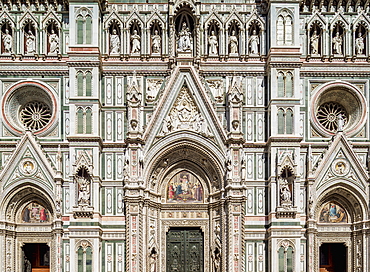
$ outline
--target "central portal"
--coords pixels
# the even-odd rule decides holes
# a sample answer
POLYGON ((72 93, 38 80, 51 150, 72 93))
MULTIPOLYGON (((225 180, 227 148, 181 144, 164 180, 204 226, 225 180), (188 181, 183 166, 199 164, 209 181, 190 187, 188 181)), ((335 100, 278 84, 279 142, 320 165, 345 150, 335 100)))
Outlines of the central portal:
POLYGON ((167 272, 204 272, 204 258, 203 254, 204 250, 203 241, 203 234, 200 228, 171 228, 167 234, 166 247, 166 262, 167 272))
POLYGON ((320 250, 320 272, 347 272, 347 252, 346 248, 344 244, 336 243, 325 243, 321 245, 320 250))

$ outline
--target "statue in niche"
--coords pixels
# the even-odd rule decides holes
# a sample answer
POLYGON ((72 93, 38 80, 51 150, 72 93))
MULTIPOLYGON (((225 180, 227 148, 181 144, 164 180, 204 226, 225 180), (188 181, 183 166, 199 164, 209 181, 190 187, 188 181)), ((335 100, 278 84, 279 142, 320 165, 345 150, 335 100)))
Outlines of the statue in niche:
POLYGON ((78 204, 83 206, 85 205, 89 205, 90 203, 90 183, 86 178, 82 177, 77 177, 77 183, 79 184, 78 197, 78 204))
POLYGON ((226 171, 227 169, 226 175, 227 179, 231 180, 232 178, 232 162, 231 157, 230 150, 227 150, 226 167, 226 171))
POLYGON ((285 171, 285 177, 280 176, 278 177, 278 181, 280 188, 280 200, 281 206, 288 208, 290 208, 292 205, 292 195, 291 190, 289 187, 289 180, 293 178, 293 177, 287 169, 285 171))
POLYGON ((31 268, 31 263, 29 259, 27 259, 26 255, 24 261, 25 272, 31 272, 32 266, 31 268))
POLYGON ((217 36, 216 36, 214 31, 211 31, 211 36, 209 38, 209 55, 218 55, 218 43, 217 36))
POLYGON ((116 29, 113 29, 111 36, 110 34, 110 39, 111 47, 110 45, 111 50, 110 53, 113 54, 119 54, 120 50, 120 38, 118 34, 116 29))
POLYGON ((223 81, 221 80, 208 80, 207 82, 210 89, 217 103, 222 103, 224 94, 223 91, 223 81))
POLYGON ((342 55, 342 47, 343 39, 338 30, 336 33, 336 35, 333 39, 333 53, 338 55, 342 55))
POLYGON ((153 248, 149 256, 149 260, 150 270, 148 271, 152 272, 156 272, 156 266, 157 254, 155 249, 153 248))
POLYGON ((257 31, 254 29, 252 34, 250 38, 249 39, 250 53, 254 55, 258 55, 259 53, 259 36, 257 35, 257 31))
POLYGON ((214 272, 220 272, 221 270, 221 254, 219 248, 216 248, 213 253, 212 255, 214 270, 214 272))
POLYGON ((137 30, 134 30, 132 36, 131 34, 132 48, 131 53, 133 54, 140 53, 141 48, 140 43, 140 39, 141 39, 139 35, 137 34, 137 30))
POLYGON ((233 29, 232 34, 229 38, 230 52, 230 54, 238 54, 238 40, 236 36, 235 35, 235 29, 234 31, 233 29))
POLYGON ((148 88, 146 94, 146 99, 149 101, 153 101, 156 97, 159 90, 163 82, 163 80, 161 79, 148 79, 147 82, 148 88))
POLYGON ((35 41, 36 39, 31 30, 29 30, 28 33, 25 33, 26 41, 26 54, 36 53, 35 46, 35 41))
POLYGON ((310 39, 311 41, 311 51, 312 55, 319 55, 319 41, 320 35, 317 35, 317 30, 314 30, 314 32, 310 39))
POLYGON ((363 51, 365 46, 363 35, 362 37, 360 31, 358 35, 358 36, 355 41, 355 44, 357 55, 363 55, 363 51))
POLYGON ((55 35, 54 29, 51 29, 51 33, 49 37, 49 53, 52 54, 57 54, 59 51, 59 46, 60 40, 56 33, 55 35))
POLYGON ((291 200, 291 193, 287 185, 283 185, 281 189, 281 198, 282 202, 290 202, 291 200))
POLYGON ((3 34, 4 53, 10 53, 8 54, 12 53, 13 49, 12 51, 13 43, 13 39, 11 35, 9 34, 9 30, 7 29, 5 29, 5 34, 3 34))
POLYGON ((180 52, 191 52, 192 50, 192 40, 191 33, 188 28, 185 21, 184 23, 183 21, 182 28, 179 34, 178 45, 177 51, 180 52))
POLYGON ((159 34, 158 35, 158 30, 155 30, 154 33, 154 35, 152 35, 152 53, 156 54, 160 53, 161 45, 161 38, 159 34))

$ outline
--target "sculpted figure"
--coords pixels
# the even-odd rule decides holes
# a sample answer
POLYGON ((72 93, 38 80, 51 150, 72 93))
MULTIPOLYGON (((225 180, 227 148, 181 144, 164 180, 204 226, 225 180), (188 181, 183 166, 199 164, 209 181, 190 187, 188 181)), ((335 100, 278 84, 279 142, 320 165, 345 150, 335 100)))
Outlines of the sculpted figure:
POLYGON ((238 40, 236 36, 235 35, 235 29, 234 31, 233 29, 232 34, 229 38, 230 52, 230 54, 237 54, 238 52, 238 40))
POLYGON ((335 54, 342 55, 342 45, 343 41, 342 36, 341 37, 338 30, 336 34, 336 35, 333 39, 333 53, 335 54))
POLYGON ((356 38, 355 43, 357 55, 363 55, 363 51, 365 46, 363 36, 362 38, 361 34, 360 32, 358 38, 356 38))
POLYGON ((251 54, 258 55, 259 51, 259 36, 257 34, 256 30, 253 30, 253 33, 249 39, 250 51, 251 54))
POLYGON ((319 40, 320 36, 316 34, 318 33, 317 32, 315 29, 314 32, 310 40, 311 40, 311 51, 312 55, 318 55, 319 53, 319 40))
POLYGON ((217 249, 212 256, 213 257, 214 271, 216 272, 220 272, 221 266, 220 268, 221 262, 221 255, 219 251, 217 249))
POLYGON ((182 28, 179 34, 178 44, 178 48, 177 51, 180 52, 191 52, 192 50, 192 42, 191 33, 185 22, 184 22, 182 26, 182 28))
POLYGON ((118 54, 120 51, 120 38, 117 34, 117 33, 116 29, 113 29, 112 34, 110 36, 111 49, 110 53, 113 54, 118 54))
POLYGON ((281 191, 281 201, 284 202, 290 202, 291 200, 291 193, 287 185, 283 185, 281 191))
POLYGON ((54 29, 51 30, 51 35, 49 36, 50 54, 57 53, 59 52, 59 46, 60 40, 56 33, 55 35, 54 29))
POLYGON ((3 36, 4 52, 5 53, 12 53, 13 39, 11 35, 9 34, 9 30, 7 29, 5 29, 5 34, 3 36))
POLYGON ((161 45, 161 38, 159 34, 158 36, 158 30, 155 30, 154 33, 154 35, 152 35, 152 53, 160 53, 161 45))
POLYGON ((139 53, 140 53, 141 46, 140 45, 140 36, 138 35, 136 30, 134 30, 132 36, 131 34, 132 47, 131 52, 132 54, 139 53))
POLYGON ((156 263, 157 255, 155 251, 153 250, 151 254, 150 255, 150 261, 149 259, 150 267, 150 272, 156 272, 156 263))
POLYGON ((87 179, 82 177, 78 177, 77 180, 77 182, 79 185, 78 204, 81 205, 88 205, 90 201, 90 183, 87 179))
POLYGON ((29 30, 28 33, 25 33, 26 41, 26 54, 29 54, 37 52, 35 50, 35 37, 32 32, 33 31, 29 30))
POLYGON ((31 268, 32 269, 30 260, 26 259, 28 258, 26 256, 24 260, 25 272, 31 272, 31 268))
POLYGON ((209 55, 218 55, 218 46, 217 35, 216 37, 214 30, 213 32, 212 30, 211 35, 209 38, 209 55))

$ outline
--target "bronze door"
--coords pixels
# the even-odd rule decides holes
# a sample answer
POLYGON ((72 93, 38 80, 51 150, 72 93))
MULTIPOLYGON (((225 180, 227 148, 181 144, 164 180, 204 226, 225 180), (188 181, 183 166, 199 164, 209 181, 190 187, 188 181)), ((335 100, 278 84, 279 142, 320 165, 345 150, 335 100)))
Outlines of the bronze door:
POLYGON ((167 272, 204 272, 203 247, 203 235, 200 229, 183 229, 171 228, 167 234, 166 261, 167 272))

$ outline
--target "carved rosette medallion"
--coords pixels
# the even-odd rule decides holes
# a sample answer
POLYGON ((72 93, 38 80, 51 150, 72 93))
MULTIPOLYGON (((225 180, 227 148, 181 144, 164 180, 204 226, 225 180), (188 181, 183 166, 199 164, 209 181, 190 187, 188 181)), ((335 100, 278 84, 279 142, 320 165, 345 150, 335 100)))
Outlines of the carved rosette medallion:
POLYGON ((33 159, 29 158, 22 159, 19 165, 19 169, 22 174, 26 176, 32 176, 37 170, 37 165, 35 161, 33 159))
POLYGON ((331 166, 332 172, 337 176, 344 176, 348 174, 350 170, 350 167, 348 163, 345 159, 337 159, 335 160, 334 160, 331 166))

